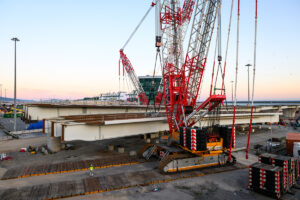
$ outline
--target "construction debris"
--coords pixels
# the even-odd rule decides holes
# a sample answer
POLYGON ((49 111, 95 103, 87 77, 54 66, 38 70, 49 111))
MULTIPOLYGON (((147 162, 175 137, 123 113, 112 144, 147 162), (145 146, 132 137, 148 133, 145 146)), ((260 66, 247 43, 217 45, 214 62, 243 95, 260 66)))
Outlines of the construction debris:
POLYGON ((0 160, 2 161, 7 160, 11 160, 12 158, 12 157, 7 155, 6 153, 2 153, 1 155, 0 153, 0 160))

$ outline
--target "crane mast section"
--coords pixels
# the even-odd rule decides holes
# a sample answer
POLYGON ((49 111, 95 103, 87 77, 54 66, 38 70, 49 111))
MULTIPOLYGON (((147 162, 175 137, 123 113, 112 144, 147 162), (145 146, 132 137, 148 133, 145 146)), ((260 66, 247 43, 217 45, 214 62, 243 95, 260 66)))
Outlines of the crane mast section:
POLYGON ((187 51, 185 63, 183 67, 183 72, 186 76, 186 82, 184 94, 184 104, 187 106, 195 106, 202 79, 211 40, 213 32, 216 19, 217 12, 219 4, 218 5, 218 0, 201 0, 197 2, 195 14, 189 42, 188 51, 187 51))
MULTIPOLYGON (((185 0, 182 9, 179 8, 179 4, 178 3, 177 14, 177 23, 180 27, 181 28, 177 32, 179 39, 179 46, 178 51, 180 62, 179 66, 180 64, 181 66, 184 62, 184 57, 183 44, 186 32, 192 15, 196 0, 185 0)), ((169 23, 171 19, 172 14, 170 9, 171 1, 169 0, 164 0, 162 4, 161 3, 160 12, 160 21, 162 32, 161 36, 162 40, 161 46, 162 52, 161 50, 162 59, 161 66, 165 66, 169 56, 168 49, 169 39, 171 36, 171 23, 169 23)), ((157 93, 156 104, 160 104, 164 92, 163 79, 162 80, 157 93)), ((171 11, 174 12, 174 10, 171 11)), ((157 33, 159 33, 158 30, 157 33)), ((159 4, 158 2, 157 5, 159 4)))
POLYGON ((180 46, 181 48, 180 42, 181 42, 180 38, 181 30, 181 11, 180 4, 179 0, 169 0, 165 6, 165 11, 162 17, 162 24, 165 24, 165 34, 164 36, 165 42, 162 42, 166 45, 162 53, 166 56, 164 60, 163 67, 163 72, 164 94, 166 112, 169 124, 169 129, 173 130, 175 127, 177 117, 178 117, 175 104, 176 100, 176 95, 179 91, 178 88, 178 84, 180 81, 180 57, 181 51, 180 46))

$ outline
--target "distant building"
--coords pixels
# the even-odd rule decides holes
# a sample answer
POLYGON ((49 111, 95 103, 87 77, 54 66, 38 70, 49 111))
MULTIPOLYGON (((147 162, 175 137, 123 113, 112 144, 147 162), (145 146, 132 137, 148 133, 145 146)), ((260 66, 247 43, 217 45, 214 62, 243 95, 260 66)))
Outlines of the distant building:
POLYGON ((85 97, 82 99, 86 101, 87 100, 99 100, 99 97, 85 97))
POLYGON ((138 94, 134 93, 129 94, 131 93, 121 92, 111 92, 113 93, 108 93, 100 94, 99 96, 99 100, 102 101, 121 101, 125 102, 127 101, 132 102, 136 102, 138 101, 137 96, 137 95, 138 94))
POLYGON ((150 101, 150 104, 154 104, 154 103, 159 86, 161 82, 162 76, 152 76, 149 75, 145 76, 140 76, 138 77, 141 84, 147 96, 149 101, 150 101))

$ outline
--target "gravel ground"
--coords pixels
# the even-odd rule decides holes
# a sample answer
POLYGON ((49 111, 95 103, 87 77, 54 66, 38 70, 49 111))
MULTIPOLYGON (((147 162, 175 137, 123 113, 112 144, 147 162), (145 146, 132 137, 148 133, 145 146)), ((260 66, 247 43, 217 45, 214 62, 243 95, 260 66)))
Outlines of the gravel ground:
MULTIPOLYGON (((261 130, 260 130, 256 128, 254 133, 251 134, 250 144, 250 148, 254 148, 252 147, 257 144, 266 145, 266 141, 272 137, 279 138, 285 137, 287 133, 291 132, 296 133, 300 133, 300 129, 295 130, 293 127, 289 126, 283 127, 285 126, 280 126, 272 125, 272 133, 271 130, 267 129, 268 126, 264 125, 261 130)), ((236 144, 237 148, 244 147, 247 145, 248 137, 249 136, 245 134, 246 132, 237 131, 242 134, 238 136, 237 135, 236 144)))

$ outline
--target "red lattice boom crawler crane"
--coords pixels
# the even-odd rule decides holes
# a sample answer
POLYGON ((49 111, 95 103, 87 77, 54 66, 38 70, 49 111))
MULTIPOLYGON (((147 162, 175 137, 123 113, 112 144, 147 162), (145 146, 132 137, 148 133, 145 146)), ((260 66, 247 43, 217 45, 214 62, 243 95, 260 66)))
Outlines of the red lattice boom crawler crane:
POLYGON ((223 92, 223 83, 220 94, 213 93, 201 104, 197 106, 197 100, 205 68, 211 40, 215 25, 216 18, 221 6, 220 0, 185 0, 182 9, 179 0, 164 0, 162 4, 160 21, 163 34, 162 41, 162 54, 163 74, 162 79, 163 83, 163 87, 162 91, 166 110, 170 133, 168 145, 164 144, 155 144, 147 145, 139 154, 147 159, 153 156, 159 157, 160 162, 159 167, 162 172, 175 172, 204 167, 211 166, 228 164, 228 151, 231 141, 231 129, 226 127, 214 126, 207 128, 203 128, 193 127, 201 118, 222 104, 226 97, 223 92), (187 51, 185 58, 183 52, 183 44, 185 33, 193 12, 194 14, 187 51))

